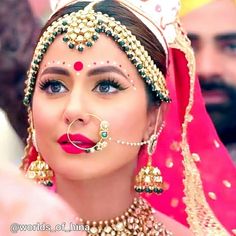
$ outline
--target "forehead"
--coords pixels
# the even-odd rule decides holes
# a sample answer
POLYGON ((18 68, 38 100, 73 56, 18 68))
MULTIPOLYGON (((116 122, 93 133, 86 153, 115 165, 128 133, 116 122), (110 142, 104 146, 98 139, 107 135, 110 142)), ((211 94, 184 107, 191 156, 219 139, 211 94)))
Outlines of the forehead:
POLYGON ((81 61, 84 65, 89 64, 94 62, 98 62, 107 61, 116 62, 124 67, 131 73, 137 74, 136 68, 129 60, 127 56, 120 48, 111 38, 104 35, 101 35, 99 39, 95 43, 92 47, 86 47, 83 52, 80 52, 75 49, 70 49, 66 43, 62 41, 62 36, 57 37, 53 43, 49 47, 41 63, 39 72, 43 70, 43 65, 49 62, 55 61, 59 61, 64 62, 68 64, 73 64, 77 61, 81 61))
POLYGON ((208 4, 187 14, 187 15, 182 18, 182 22, 185 29, 189 32, 197 34, 206 36, 207 35, 214 35, 223 33, 234 32, 236 31, 236 4, 234 0, 216 0, 208 4))

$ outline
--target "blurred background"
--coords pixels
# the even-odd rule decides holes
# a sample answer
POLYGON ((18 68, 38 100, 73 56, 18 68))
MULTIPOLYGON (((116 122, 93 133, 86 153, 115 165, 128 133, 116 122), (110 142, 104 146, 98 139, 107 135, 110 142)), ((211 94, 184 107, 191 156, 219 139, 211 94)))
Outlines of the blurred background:
POLYGON ((0 149, 1 159, 7 159, 18 165, 23 154, 23 150, 27 135, 27 122, 26 109, 22 103, 24 86, 24 82, 34 47, 41 27, 51 13, 49 0, 29 0, 1 0, 0 15, 0 149))

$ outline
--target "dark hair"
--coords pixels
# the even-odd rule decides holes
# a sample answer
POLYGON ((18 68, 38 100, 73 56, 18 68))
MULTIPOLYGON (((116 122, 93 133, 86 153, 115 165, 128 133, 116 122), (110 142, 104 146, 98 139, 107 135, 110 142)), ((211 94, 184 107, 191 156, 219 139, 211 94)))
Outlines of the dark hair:
POLYGON ((33 49, 35 45, 36 35, 38 35, 40 27, 36 21, 27 0, 16 1, 14 0, 1 0, 0 17, 0 82, 0 106, 6 113, 11 124, 21 139, 25 141, 27 137, 27 128, 28 124, 27 119, 27 112, 22 102, 24 95, 24 83, 26 76, 26 72, 33 54, 33 49))
MULTIPOLYGON (((131 31, 133 35, 135 35, 144 47, 164 76, 166 75, 166 57, 165 52, 161 44, 150 30, 143 24, 141 20, 137 18, 134 14, 125 7, 121 5, 118 1, 114 0, 106 0, 97 3, 94 7, 95 12, 101 12, 115 18, 116 20, 121 22, 121 24, 126 25, 127 29, 131 31)), ((52 16, 43 29, 42 34, 47 28, 47 27, 63 15, 78 11, 84 8, 90 2, 78 2, 71 5, 65 7, 61 9, 52 16)), ((152 91, 151 86, 144 82, 146 87, 146 89, 148 96, 149 106, 156 104, 158 107, 161 103, 160 99, 156 95, 156 93, 152 91)))

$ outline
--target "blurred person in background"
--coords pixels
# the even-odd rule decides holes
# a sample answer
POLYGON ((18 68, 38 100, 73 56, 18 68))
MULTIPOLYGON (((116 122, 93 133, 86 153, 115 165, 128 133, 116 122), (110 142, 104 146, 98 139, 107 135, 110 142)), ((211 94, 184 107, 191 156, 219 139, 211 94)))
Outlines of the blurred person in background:
MULTIPOLYGON (((8 236, 16 234, 20 236, 26 235, 37 236, 48 236, 53 235, 60 236, 64 235, 73 236, 82 236, 86 235, 85 231, 77 231, 75 225, 76 215, 68 205, 57 195, 23 178, 17 169, 4 160, 2 160, 0 167, 0 182, 1 186, 0 193, 0 235, 8 236), (54 212, 53 217, 49 212, 54 212), (72 223, 74 225, 73 229, 72 223)), ((81 229, 86 228, 81 226, 81 229)))
POLYGON ((182 0, 182 7, 181 18, 184 28, 187 32, 195 52, 197 67, 197 71, 200 81, 201 86, 207 109, 214 123, 218 133, 222 141, 226 146, 230 153, 232 158, 236 163, 236 76, 236 0, 203 0, 199 1, 195 0, 182 0))
POLYGON ((29 4, 27 0, 18 1, 14 0, 1 0, 0 17, 0 84, 1 82, 0 91, 0 149, 1 157, 12 160, 16 163, 23 151, 23 144, 26 140, 27 126, 27 121, 26 110, 22 104, 24 85, 24 81, 34 46, 40 27, 35 18, 32 12, 29 4))

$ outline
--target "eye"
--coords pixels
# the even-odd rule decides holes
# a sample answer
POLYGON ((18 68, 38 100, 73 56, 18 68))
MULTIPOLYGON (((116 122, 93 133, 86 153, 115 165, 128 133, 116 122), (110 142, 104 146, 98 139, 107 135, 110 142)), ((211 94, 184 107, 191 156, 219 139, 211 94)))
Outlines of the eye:
POLYGON ((236 41, 228 41, 230 42, 226 42, 222 44, 222 47, 224 51, 230 54, 236 55, 236 41))
POLYGON ((63 93, 67 92, 68 90, 64 84, 60 81, 56 80, 48 80, 41 82, 40 85, 39 84, 41 90, 45 91, 50 94, 54 94, 63 93))
POLYGON ((102 80, 98 81, 94 89, 92 90, 102 94, 109 94, 118 92, 120 89, 120 91, 123 90, 127 89, 125 88, 118 83, 118 82, 113 79, 109 79, 105 80, 102 80))

